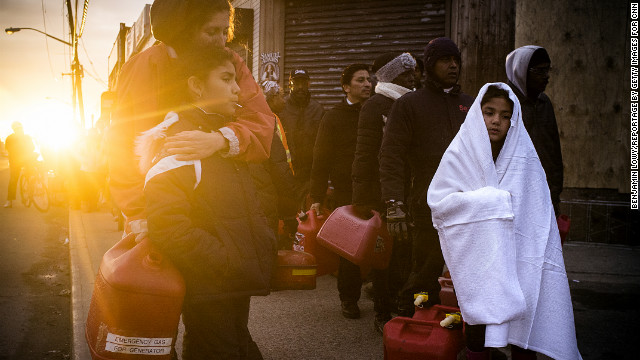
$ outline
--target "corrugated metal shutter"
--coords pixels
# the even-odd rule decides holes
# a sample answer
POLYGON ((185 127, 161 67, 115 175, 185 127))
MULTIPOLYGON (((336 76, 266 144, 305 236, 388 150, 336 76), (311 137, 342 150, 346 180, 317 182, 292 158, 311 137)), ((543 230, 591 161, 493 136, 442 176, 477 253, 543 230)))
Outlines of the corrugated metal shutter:
POLYGON ((311 88, 312 96, 323 104, 327 108, 340 101, 343 95, 339 80, 343 69, 350 64, 356 63, 372 64, 375 58, 384 53, 394 51, 408 51, 421 58, 425 46, 431 39, 445 35, 445 0, 420 1, 404 0, 393 1, 341 0, 302 0, 300 1, 287 1, 285 20, 285 75, 295 68, 303 68, 309 71, 312 83, 311 88))

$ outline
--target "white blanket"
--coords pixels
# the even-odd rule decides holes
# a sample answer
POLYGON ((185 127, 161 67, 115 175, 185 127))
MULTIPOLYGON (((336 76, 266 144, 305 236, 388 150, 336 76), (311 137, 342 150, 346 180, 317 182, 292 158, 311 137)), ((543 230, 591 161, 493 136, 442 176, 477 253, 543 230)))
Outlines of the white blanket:
POLYGON ((492 157, 489 138, 481 111, 480 102, 490 83, 481 89, 460 130, 445 153, 428 190, 427 200, 432 212, 433 223, 439 234, 444 257, 451 274, 464 320, 470 324, 487 324, 485 347, 501 347, 511 344, 536 351, 557 359, 581 359, 577 346, 571 301, 559 235, 544 171, 528 134, 523 124, 518 99, 506 84, 494 83, 499 87, 508 90, 514 107, 510 128, 503 147, 495 163, 492 157))

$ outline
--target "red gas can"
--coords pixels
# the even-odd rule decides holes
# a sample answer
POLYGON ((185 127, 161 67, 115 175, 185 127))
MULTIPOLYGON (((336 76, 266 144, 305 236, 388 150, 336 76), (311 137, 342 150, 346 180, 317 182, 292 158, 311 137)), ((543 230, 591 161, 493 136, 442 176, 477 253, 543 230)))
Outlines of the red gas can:
POLYGON ((278 250, 277 265, 272 277, 271 285, 274 290, 311 290, 316 288, 316 279, 317 267, 315 257, 311 254, 306 252, 289 250, 278 250))
POLYGON ((438 281, 441 287, 439 294, 441 304, 447 306, 458 307, 457 299, 454 288, 453 283, 450 277, 443 277, 438 277, 438 281))
POLYGON ((368 219, 363 219, 356 214, 352 205, 347 205, 335 209, 327 219, 318 233, 318 243, 357 265, 379 269, 384 269, 388 266, 392 249, 392 240, 379 214, 373 210, 373 216, 368 219))
POLYGON ((293 250, 307 252, 315 256, 317 267, 317 276, 321 276, 327 274, 337 271, 339 264, 339 257, 335 254, 321 246, 317 245, 317 234, 327 217, 328 213, 324 213, 319 216, 312 209, 305 213, 301 213, 298 217, 298 228, 294 238, 293 250))
POLYGON ((417 309, 413 318, 396 317, 385 324, 383 338, 384 360, 419 360, 423 359, 438 360, 455 360, 465 344, 461 326, 450 328, 444 328, 440 325, 440 321, 445 319, 447 313, 456 312, 460 309, 438 305, 427 308, 417 309))
POLYGON ((87 321, 85 335, 93 359, 165 359, 169 360, 175 343, 185 290, 185 285, 181 274, 168 260, 152 249, 150 241, 146 239, 139 243, 135 243, 135 235, 123 239, 105 253, 95 283, 87 321))

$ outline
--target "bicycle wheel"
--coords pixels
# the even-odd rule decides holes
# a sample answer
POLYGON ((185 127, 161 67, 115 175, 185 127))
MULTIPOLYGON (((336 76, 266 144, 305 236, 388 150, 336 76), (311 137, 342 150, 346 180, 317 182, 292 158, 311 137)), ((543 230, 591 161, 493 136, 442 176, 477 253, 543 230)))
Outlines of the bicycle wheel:
POLYGON ((39 211, 44 212, 48 211, 50 206, 49 197, 48 193, 45 179, 40 172, 37 174, 32 177, 31 187, 32 185, 31 199, 34 205, 39 211))
POLYGON ((25 207, 29 207, 31 203, 31 200, 29 194, 29 183, 28 178, 29 177, 24 174, 22 174, 19 181, 20 189, 21 202, 25 207))

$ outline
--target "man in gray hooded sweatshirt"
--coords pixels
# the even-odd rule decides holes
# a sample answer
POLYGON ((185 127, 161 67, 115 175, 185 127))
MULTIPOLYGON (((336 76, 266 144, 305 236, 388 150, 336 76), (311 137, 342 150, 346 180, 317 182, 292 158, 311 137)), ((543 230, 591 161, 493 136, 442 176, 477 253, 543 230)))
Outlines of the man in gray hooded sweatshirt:
POLYGON ((556 217, 559 215, 560 194, 563 188, 563 163, 558 128, 552 102, 544 92, 549 81, 549 75, 551 68, 551 60, 546 50, 540 46, 528 45, 514 50, 506 58, 506 71, 510 86, 517 96, 521 104, 522 116, 525 127, 531 138, 545 172, 556 217))

